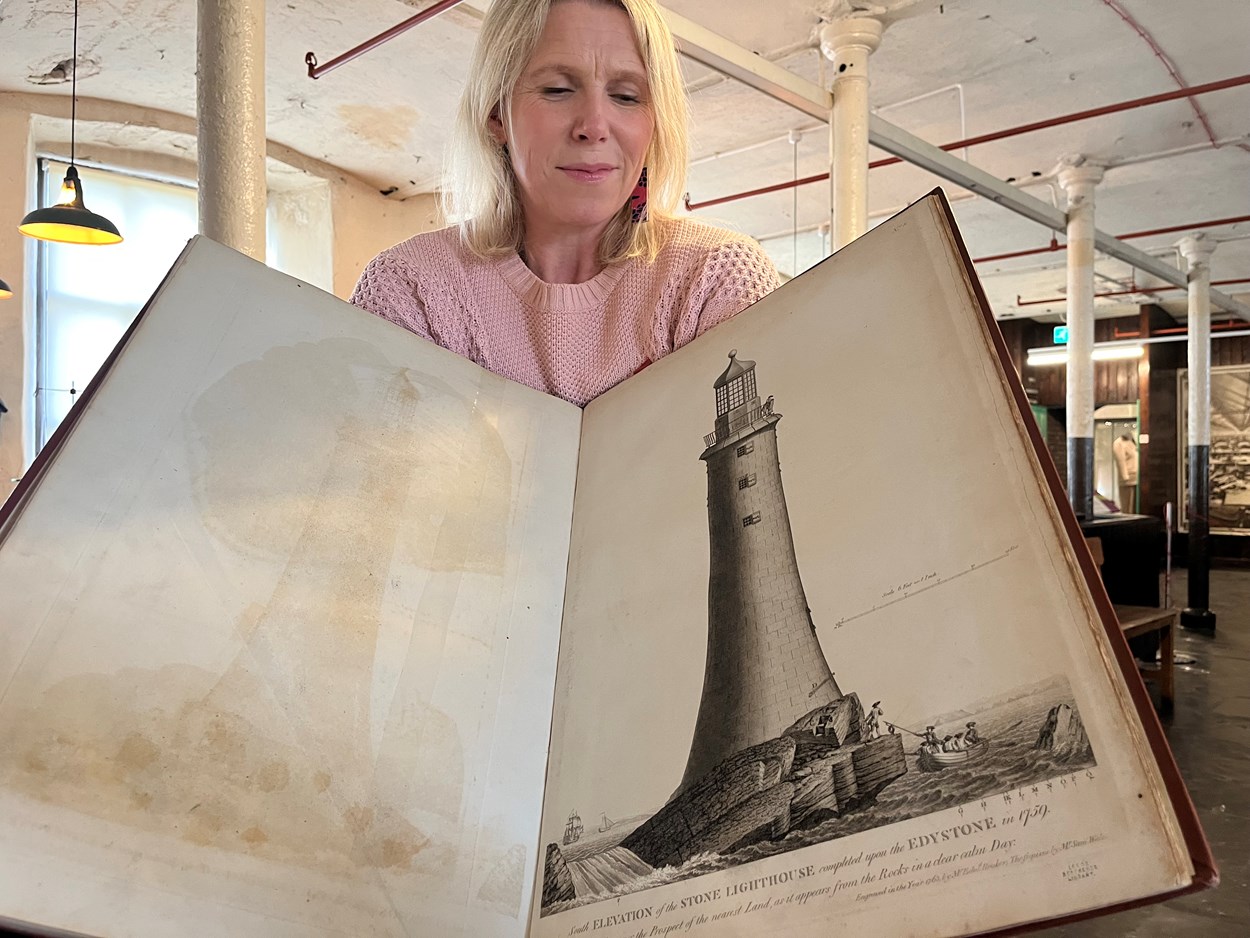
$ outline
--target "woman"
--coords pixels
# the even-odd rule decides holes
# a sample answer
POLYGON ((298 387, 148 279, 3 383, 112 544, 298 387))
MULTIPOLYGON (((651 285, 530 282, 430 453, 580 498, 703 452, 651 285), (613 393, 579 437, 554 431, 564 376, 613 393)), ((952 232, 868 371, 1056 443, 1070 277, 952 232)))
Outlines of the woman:
POLYGON ((686 101, 672 39, 653 0, 496 0, 483 22, 453 135, 447 215, 463 220, 453 227, 416 236, 383 252, 368 264, 351 301, 504 376, 583 406, 597 395, 767 294, 778 285, 777 272, 758 244, 748 238, 674 216, 687 168, 686 101))

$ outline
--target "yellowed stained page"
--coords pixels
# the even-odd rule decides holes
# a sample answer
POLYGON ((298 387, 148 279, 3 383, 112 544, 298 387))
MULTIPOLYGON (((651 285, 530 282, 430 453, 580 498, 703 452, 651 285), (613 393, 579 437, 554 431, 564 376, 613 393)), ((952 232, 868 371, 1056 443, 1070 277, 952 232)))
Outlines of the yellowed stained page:
POLYGON ((1126 696, 1042 485, 934 198, 851 244, 832 259, 587 407, 584 426, 532 933, 537 936, 791 935, 934 936, 965 934, 1156 893, 1188 881, 1191 871, 1166 828, 1176 821, 1157 795, 1158 773, 1138 759, 1146 745, 1138 722, 1122 718, 1126 696))
POLYGON ((0 916, 101 935, 523 935, 529 906, 578 439, 579 409, 496 377, 394 326, 207 241, 194 241, 0 549, 0 916))

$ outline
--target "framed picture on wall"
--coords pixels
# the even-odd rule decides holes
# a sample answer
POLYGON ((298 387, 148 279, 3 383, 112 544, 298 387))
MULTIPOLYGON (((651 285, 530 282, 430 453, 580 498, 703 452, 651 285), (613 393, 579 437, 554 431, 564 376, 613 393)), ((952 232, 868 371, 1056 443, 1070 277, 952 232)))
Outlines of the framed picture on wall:
MULTIPOLYGON (((1211 370, 1211 441, 1209 462, 1210 476, 1210 533, 1250 535, 1250 365, 1214 366, 1211 370)), ((1188 387, 1187 368, 1178 371, 1178 431, 1177 435, 1180 501, 1181 505, 1179 530, 1188 531, 1187 505, 1188 481, 1188 387)))

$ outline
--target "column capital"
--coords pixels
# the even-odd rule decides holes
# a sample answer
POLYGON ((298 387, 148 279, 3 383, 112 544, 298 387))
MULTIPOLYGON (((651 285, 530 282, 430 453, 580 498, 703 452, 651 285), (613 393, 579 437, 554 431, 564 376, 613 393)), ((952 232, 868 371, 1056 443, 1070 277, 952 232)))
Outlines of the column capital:
POLYGON ((1186 259, 1191 271, 1208 262, 1218 244, 1215 240, 1204 234, 1183 237, 1177 243, 1177 248, 1186 259))
POLYGON ((832 61, 837 62, 848 53, 857 52, 869 54, 879 47, 885 26, 880 19, 860 16, 838 19, 823 26, 820 33, 820 46, 824 55, 832 61))
POLYGON ((1073 189, 1087 186, 1091 187, 1096 185, 1102 180, 1106 168, 1105 164, 1081 155, 1063 157, 1059 163, 1057 177, 1059 184, 1070 194, 1073 189))

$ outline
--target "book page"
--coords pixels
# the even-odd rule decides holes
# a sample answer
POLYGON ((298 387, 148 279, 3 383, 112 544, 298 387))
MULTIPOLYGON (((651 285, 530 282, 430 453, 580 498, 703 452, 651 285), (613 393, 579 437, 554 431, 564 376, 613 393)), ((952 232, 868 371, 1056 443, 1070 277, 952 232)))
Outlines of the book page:
POLYGON ((1154 765, 1142 763, 1145 741, 1083 581, 1079 578, 935 199, 928 199, 589 406, 584 423, 542 837, 542 864, 531 924, 534 936, 807 935, 922 936, 969 934, 1153 894, 1187 883, 1190 875, 1154 765))
POLYGON ((93 397, 0 547, 0 917, 100 935, 414 935, 521 936, 532 884, 580 421, 578 408, 506 381, 385 321, 205 240, 196 240, 154 300, 120 359, 93 397))

